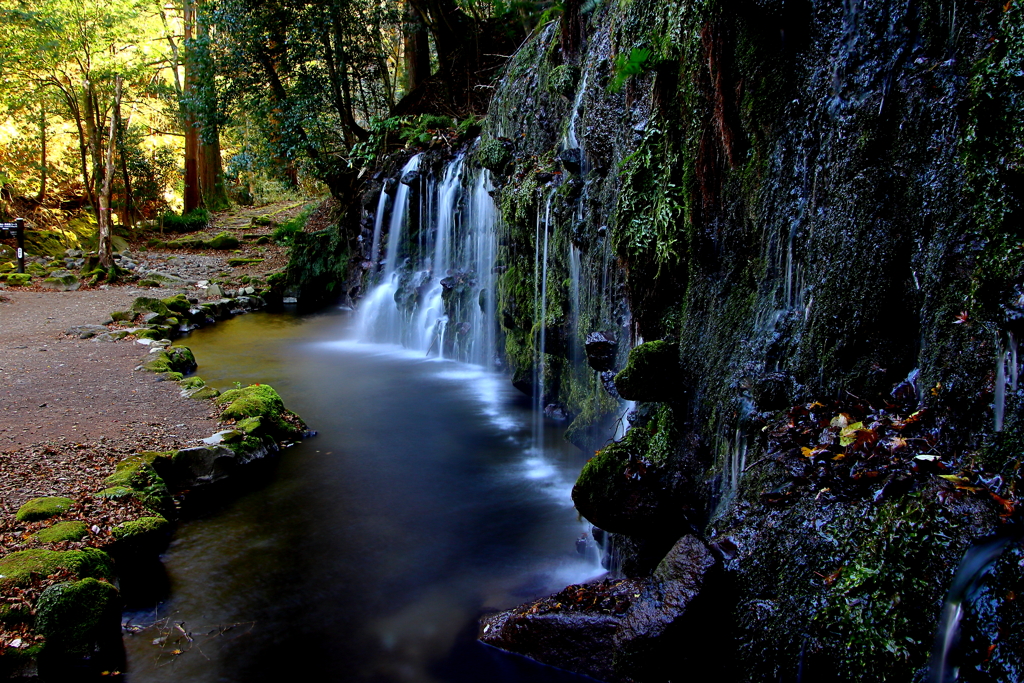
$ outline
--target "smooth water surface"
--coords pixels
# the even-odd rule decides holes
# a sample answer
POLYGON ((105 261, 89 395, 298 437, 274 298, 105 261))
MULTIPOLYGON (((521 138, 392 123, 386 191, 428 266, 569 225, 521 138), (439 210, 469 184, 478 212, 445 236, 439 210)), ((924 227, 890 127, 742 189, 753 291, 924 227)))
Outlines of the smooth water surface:
POLYGON ((185 342, 196 353, 200 375, 222 391, 235 383, 270 383, 318 435, 285 451, 271 480, 204 518, 181 524, 164 560, 173 587, 170 597, 155 610, 129 613, 133 623, 151 627, 125 638, 130 682, 312 680, 330 681, 516 681, 569 680, 570 676, 502 655, 473 641, 480 610, 508 607, 602 573, 595 552, 580 556, 574 543, 584 529, 568 496, 585 456, 563 442, 557 429, 543 450, 531 448, 529 410, 506 379, 472 366, 427 358, 396 348, 345 341, 351 319, 333 312, 310 317, 251 313, 192 334, 185 342))

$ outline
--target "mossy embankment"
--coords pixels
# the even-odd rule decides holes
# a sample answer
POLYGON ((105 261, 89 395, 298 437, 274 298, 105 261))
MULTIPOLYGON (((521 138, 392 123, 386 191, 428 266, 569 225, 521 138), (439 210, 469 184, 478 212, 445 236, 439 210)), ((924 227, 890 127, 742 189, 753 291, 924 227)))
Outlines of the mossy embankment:
MULTIPOLYGON (((166 341, 154 344, 150 359, 136 370, 155 374, 163 381, 180 381, 182 400, 206 400, 216 410, 222 427, 204 445, 137 453, 121 459, 94 490, 68 490, 68 496, 46 496, 25 501, 8 526, 8 552, 0 558, 0 632, 5 646, 0 654, 0 677, 23 678, 38 675, 49 681, 83 671, 124 670, 119 617, 126 599, 141 607, 164 598, 162 584, 148 586, 150 571, 167 545, 176 521, 194 505, 230 496, 261 463, 269 463, 281 449, 310 434, 300 418, 288 410, 274 388, 260 384, 230 389, 222 394, 195 375, 182 377, 198 367, 188 347, 172 346, 166 341)), ((178 299, 138 301, 135 314, 174 314, 178 299)))

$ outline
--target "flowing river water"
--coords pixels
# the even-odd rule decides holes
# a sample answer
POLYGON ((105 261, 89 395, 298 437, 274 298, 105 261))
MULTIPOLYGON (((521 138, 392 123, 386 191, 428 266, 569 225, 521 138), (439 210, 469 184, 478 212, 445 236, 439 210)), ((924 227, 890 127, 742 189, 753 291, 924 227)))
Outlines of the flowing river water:
POLYGON ((586 457, 553 430, 541 449, 531 443, 531 407, 504 378, 470 365, 434 359, 396 347, 345 341, 354 323, 351 317, 333 312, 311 316, 261 313, 246 315, 194 333, 184 342, 196 352, 201 377, 222 390, 238 383, 270 383, 318 435, 285 451, 269 481, 198 519, 182 523, 163 559, 171 584, 170 596, 156 608, 126 613, 134 625, 150 627, 126 638, 129 680, 134 683, 293 680, 312 676, 329 681, 575 680, 572 676, 499 653, 475 642, 476 618, 482 610, 508 607, 602 573, 595 548, 578 554, 575 541, 585 529, 570 501, 570 489, 586 457))

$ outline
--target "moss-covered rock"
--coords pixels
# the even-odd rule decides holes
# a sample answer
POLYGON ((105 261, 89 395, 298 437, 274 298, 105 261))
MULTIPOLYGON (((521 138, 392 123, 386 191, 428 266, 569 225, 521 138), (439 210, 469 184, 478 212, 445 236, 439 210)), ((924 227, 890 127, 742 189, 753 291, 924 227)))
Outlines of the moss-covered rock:
POLYGON ((167 310, 173 313, 184 314, 188 313, 192 305, 184 295, 180 294, 173 297, 165 298, 160 300, 167 310))
POLYGON ((296 438, 302 434, 301 421, 286 409, 280 395, 269 385, 257 384, 225 392, 216 399, 218 404, 224 407, 220 417, 225 420, 243 420, 247 418, 261 418, 263 426, 269 434, 277 438, 296 438), (285 417, 299 423, 289 422, 285 417))
POLYGON ((691 519, 689 512, 674 491, 664 466, 653 462, 629 438, 608 445, 587 462, 580 474, 572 491, 572 499, 579 513, 600 528, 611 532, 649 538, 675 537, 684 530, 691 519))
POLYGON ((628 400, 643 401, 667 401, 679 398, 684 393, 681 376, 678 345, 660 340, 641 344, 631 350, 625 368, 615 376, 614 382, 620 396, 628 400))
POLYGON ((28 585, 34 575, 45 577, 64 569, 69 571, 79 578, 92 577, 113 580, 114 576, 112 561, 106 553, 94 548, 86 548, 82 550, 57 551, 40 548, 15 552, 0 558, 0 588, 28 585))
POLYGON ((480 144, 477 154, 477 158, 482 166, 495 173, 501 174, 506 166, 512 159, 512 154, 504 142, 493 139, 488 139, 480 144))
POLYGON ((170 310, 165 303, 161 299, 150 297, 137 297, 133 303, 130 312, 139 315, 143 315, 147 313, 156 313, 162 316, 166 316, 170 315, 170 310))
POLYGON ((205 380, 198 376, 192 376, 181 381, 181 385, 183 389, 197 389, 205 386, 205 380))
POLYGON ((172 346, 151 355, 154 356, 141 365, 142 369, 156 373, 166 373, 170 372, 186 374, 198 368, 194 356, 189 348, 181 346, 172 346))
POLYGON ((66 270, 57 270, 50 273, 48 277, 43 280, 42 286, 46 288, 61 291, 71 291, 80 288, 80 282, 77 276, 66 270))
POLYGON ((11 273, 1 276, 8 286, 16 287, 27 286, 30 284, 33 276, 29 273, 11 273))
POLYGON ((75 504, 71 498, 53 496, 32 499, 21 506, 16 514, 16 520, 23 522, 30 522, 43 520, 64 514, 75 504))
POLYGON ((208 248, 219 250, 226 250, 237 249, 240 245, 239 239, 225 231, 219 233, 205 243, 208 248))
POLYGON ((189 392, 187 397, 198 400, 207 400, 220 396, 220 391, 213 387, 206 386, 189 392))
POLYGON ((132 490, 140 501, 150 509, 163 514, 169 512, 173 507, 168 487, 154 465, 158 459, 171 460, 165 454, 153 452, 129 457, 118 463, 113 474, 104 481, 112 487, 124 487, 132 490))
POLYGON ((96 493, 95 496, 103 498, 115 499, 133 496, 134 492, 133 489, 123 486, 114 486, 102 490, 96 493))
POLYGON ((66 521, 60 522, 40 531, 34 535, 35 540, 42 543, 55 543, 63 541, 78 541, 85 537, 88 533, 88 526, 84 521, 66 521))
POLYGON ((43 591, 37 602, 35 627, 47 640, 46 652, 55 651, 63 655, 86 655, 91 653, 98 641, 110 638, 111 634, 119 634, 120 597, 116 588, 109 583, 92 578, 86 578, 80 581, 55 584, 43 591))

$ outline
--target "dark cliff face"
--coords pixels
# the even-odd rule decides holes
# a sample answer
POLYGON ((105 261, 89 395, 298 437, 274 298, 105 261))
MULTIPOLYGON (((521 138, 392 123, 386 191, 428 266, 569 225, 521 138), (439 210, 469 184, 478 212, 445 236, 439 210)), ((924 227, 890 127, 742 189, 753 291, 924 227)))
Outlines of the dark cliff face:
MULTIPOLYGON (((619 340, 614 369, 623 397, 638 400, 629 437, 587 466, 574 495, 596 519, 620 521, 629 572, 652 571, 651 542, 664 552, 679 535, 698 528, 708 543, 721 545, 732 627, 719 642, 745 680, 839 680, 910 680, 925 667, 942 602, 959 559, 973 540, 1001 526, 1018 494, 1021 445, 1016 351, 1024 305, 1024 10, 1018 3, 729 1, 682 2, 631 1, 584 4, 582 40, 566 42, 556 24, 543 29, 512 59, 494 97, 477 158, 494 171, 503 221, 496 297, 508 362, 524 388, 565 407, 573 419, 567 436, 583 448, 600 448, 596 425, 613 420, 617 405, 582 350, 586 335, 606 330, 619 340), (537 253, 547 232, 547 297, 536 305, 537 253), (549 341, 541 387, 530 384, 539 328, 549 341), (643 487, 642 515, 628 509, 643 487)), ((1008 681, 1020 674, 1019 614, 990 587, 985 608, 976 609, 964 669, 1008 681)), ((992 585, 1010 585, 1021 569, 1006 561, 992 585)))

